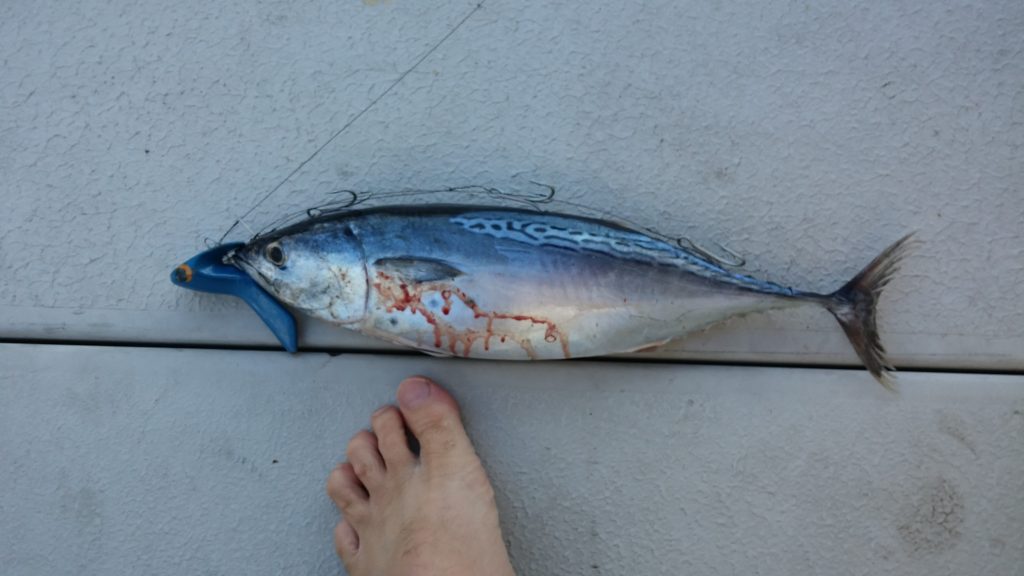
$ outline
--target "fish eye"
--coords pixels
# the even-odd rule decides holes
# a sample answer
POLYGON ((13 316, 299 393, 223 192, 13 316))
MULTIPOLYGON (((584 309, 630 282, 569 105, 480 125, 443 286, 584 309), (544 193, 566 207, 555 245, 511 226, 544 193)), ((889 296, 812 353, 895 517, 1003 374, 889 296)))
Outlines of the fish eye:
POLYGON ((268 245, 265 249, 265 256, 271 263, 278 267, 282 267, 285 263, 286 258, 283 250, 279 244, 275 242, 268 245))

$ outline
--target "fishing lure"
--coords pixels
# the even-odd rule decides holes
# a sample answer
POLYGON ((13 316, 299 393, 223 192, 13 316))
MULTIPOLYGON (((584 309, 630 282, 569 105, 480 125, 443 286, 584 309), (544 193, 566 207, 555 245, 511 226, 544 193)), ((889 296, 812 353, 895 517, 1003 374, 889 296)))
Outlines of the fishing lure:
POLYGON ((224 253, 223 262, 243 271, 275 299, 303 313, 384 340, 436 355, 511 360, 540 360, 588 357, 655 347, 736 316, 775 309, 809 306, 822 306, 835 316, 865 367, 882 385, 890 386, 889 365, 876 326, 876 303, 909 245, 910 234, 896 241, 834 293, 824 294, 798 290, 728 270, 713 259, 628 226, 594 218, 516 208, 462 205, 398 205, 344 211, 317 216, 263 235, 224 253))

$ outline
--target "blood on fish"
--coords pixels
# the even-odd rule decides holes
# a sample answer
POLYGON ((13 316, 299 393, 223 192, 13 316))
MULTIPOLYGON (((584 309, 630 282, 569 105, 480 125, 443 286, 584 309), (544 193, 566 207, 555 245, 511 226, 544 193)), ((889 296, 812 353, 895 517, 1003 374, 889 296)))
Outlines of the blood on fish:
POLYGON ((422 303, 420 294, 410 292, 407 284, 403 283, 399 285, 400 294, 396 292, 392 286, 387 283, 392 279, 389 275, 378 271, 377 275, 378 281, 374 282, 373 286, 385 302, 385 308, 387 312, 402 311, 409 310, 414 313, 418 313, 423 316, 426 321, 433 326, 434 336, 434 347, 439 349, 442 345, 442 330, 435 317, 422 303))
MULTIPOLYGON (((420 315, 433 327, 435 348, 441 349, 447 336, 448 342, 448 349, 453 355, 458 353, 458 343, 462 344, 462 355, 468 357, 476 340, 483 340, 484 351, 489 351, 491 340, 494 336, 494 320, 505 320, 545 325, 544 341, 552 343, 559 340, 565 358, 571 358, 567 336, 560 331, 555 322, 546 319, 528 315, 497 312, 488 312, 481 309, 473 299, 460 289, 455 287, 440 290, 444 303, 440 312, 447 316, 451 311, 453 295, 472 311, 475 319, 487 318, 486 328, 484 332, 469 328, 460 331, 450 324, 440 321, 434 313, 422 303, 422 293, 427 289, 435 290, 437 288, 428 284, 411 288, 406 282, 399 283, 396 291, 390 275, 377 271, 377 280, 373 284, 387 312, 403 312, 407 310, 420 315)), ((527 338, 518 342, 531 358, 536 358, 536 352, 527 338)), ((502 343, 506 342, 507 334, 501 333, 499 336, 502 343)))
MULTIPOLYGON (((480 309, 475 301, 458 288, 451 289, 466 306, 472 310, 475 318, 488 318, 488 334, 492 334, 493 319, 501 319, 519 321, 528 321, 534 324, 546 324, 545 338, 546 342, 560 341, 564 357, 571 358, 568 342, 568 338, 561 333, 555 322, 541 318, 527 315, 492 312, 485 312, 480 309)), ((533 359, 532 347, 526 351, 533 359)))
MULTIPOLYGON (((486 331, 486 336, 484 340, 484 347, 485 351, 490 351, 490 340, 493 335, 493 317, 488 317, 486 331)), ((504 342, 506 338, 502 337, 502 342, 504 342)))

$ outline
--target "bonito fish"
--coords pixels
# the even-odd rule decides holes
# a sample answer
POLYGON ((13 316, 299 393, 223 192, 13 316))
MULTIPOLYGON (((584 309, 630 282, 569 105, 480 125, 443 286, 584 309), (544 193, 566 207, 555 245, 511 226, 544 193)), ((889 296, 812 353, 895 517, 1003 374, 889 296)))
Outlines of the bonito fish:
POLYGON ((378 207, 313 218, 257 238, 227 257, 276 298, 306 314, 382 339, 433 354, 495 359, 526 360, 575 358, 642 350, 708 327, 732 317, 774 309, 811 305, 827 308, 839 322, 861 360, 873 376, 887 386, 889 366, 876 327, 876 302, 908 245, 909 235, 892 244, 851 280, 830 295, 806 292, 729 271, 697 254, 625 226, 591 218, 502 207, 435 205, 378 207))

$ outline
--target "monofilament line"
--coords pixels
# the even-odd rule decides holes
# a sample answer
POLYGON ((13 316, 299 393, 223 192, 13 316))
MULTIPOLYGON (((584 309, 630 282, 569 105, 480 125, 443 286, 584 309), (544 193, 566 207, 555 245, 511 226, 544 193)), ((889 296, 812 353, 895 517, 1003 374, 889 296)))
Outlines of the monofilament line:
POLYGON ((247 217, 275 193, 296 174, 318 155, 322 151, 370 110, 436 51, 468 21, 483 5, 486 0, 478 3, 440 39, 425 52, 407 69, 392 82, 389 86, 349 120, 316 149, 313 153, 300 163, 285 177, 248 210, 237 219, 233 223, 218 241, 218 245, 222 244, 225 238, 247 217))

